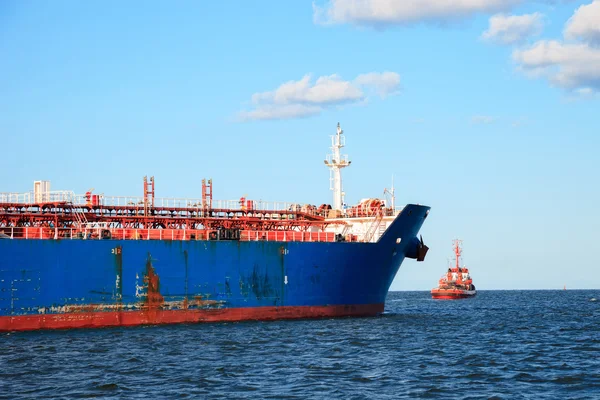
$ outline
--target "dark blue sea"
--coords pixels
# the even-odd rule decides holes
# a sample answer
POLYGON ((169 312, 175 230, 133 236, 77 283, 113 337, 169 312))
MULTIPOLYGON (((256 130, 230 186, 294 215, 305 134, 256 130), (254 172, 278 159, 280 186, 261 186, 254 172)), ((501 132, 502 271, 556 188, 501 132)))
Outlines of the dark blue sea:
POLYGON ((480 291, 476 298, 454 301, 432 300, 427 292, 390 292, 386 305, 386 313, 380 317, 368 318, 232 323, 0 334, 0 399, 81 398, 154 398, 267 398, 290 399, 320 398, 365 399, 433 398, 446 399, 600 399, 600 290, 567 291, 480 291))

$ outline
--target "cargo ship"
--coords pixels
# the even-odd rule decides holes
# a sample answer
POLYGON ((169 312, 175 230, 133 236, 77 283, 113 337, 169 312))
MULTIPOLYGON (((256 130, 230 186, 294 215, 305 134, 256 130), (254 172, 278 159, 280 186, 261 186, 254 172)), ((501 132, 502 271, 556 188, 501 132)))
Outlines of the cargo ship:
POLYGON ((330 188, 333 192, 333 203, 320 205, 266 202, 244 197, 228 201, 213 200, 213 181, 203 178, 201 196, 197 199, 155 198, 155 179, 143 177, 143 197, 112 197, 89 190, 80 196, 71 191, 50 191, 50 181, 35 181, 33 191, 25 193, 0 193, 0 331, 85 328, 228 321, 373 316, 383 312, 385 299, 392 281, 405 258, 423 261, 429 248, 416 236, 429 213, 429 207, 416 204, 395 208, 393 189, 384 191, 383 198, 368 198, 349 208, 344 202, 341 171, 352 163, 340 151, 345 145, 345 136, 338 123, 337 132, 331 136, 331 154, 326 155, 325 164, 330 169, 330 188))
POLYGON ((456 265, 453 267, 449 267, 447 273, 442 276, 438 282, 438 286, 432 289, 431 292, 432 298, 437 299, 461 299, 475 296, 477 292, 474 284, 466 266, 460 267, 460 258, 462 254, 461 240, 454 240, 453 244, 453 248, 455 255, 456 265))

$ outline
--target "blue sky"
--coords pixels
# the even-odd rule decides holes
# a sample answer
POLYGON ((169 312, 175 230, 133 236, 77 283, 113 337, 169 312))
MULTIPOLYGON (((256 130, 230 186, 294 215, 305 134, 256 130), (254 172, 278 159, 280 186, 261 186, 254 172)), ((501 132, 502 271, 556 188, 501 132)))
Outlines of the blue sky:
POLYGON ((395 176, 397 203, 422 203, 433 207, 422 233, 431 249, 424 264, 406 260, 391 288, 397 290, 428 289, 434 286, 452 254, 451 240, 464 239, 464 259, 480 289, 600 288, 598 249, 600 241, 599 132, 600 96, 600 1, 409 1, 361 0, 351 9, 347 0, 328 1, 194 2, 67 2, 8 1, 0 2, 0 133, 3 167, 0 171, 0 192, 31 191, 33 180, 50 179, 53 188, 83 192, 91 187, 107 195, 142 195, 142 176, 155 175, 157 197, 200 197, 201 178, 212 177, 216 199, 254 198, 319 204, 330 201, 329 173, 322 163, 338 121, 344 130, 352 166, 343 172, 347 203, 381 195, 395 176))

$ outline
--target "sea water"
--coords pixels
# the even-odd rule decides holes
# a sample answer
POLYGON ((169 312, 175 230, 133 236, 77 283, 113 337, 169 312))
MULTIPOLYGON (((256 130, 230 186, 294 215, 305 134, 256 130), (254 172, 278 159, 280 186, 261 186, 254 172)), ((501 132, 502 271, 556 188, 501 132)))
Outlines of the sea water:
POLYGON ((206 324, 12 333, 0 334, 0 399, 53 398, 253 398, 304 398, 383 399, 416 398, 465 399, 600 399, 600 300, 600 291, 559 290, 555 291, 480 291, 475 298, 460 300, 432 300, 428 292, 390 292, 385 313, 380 317, 206 324))

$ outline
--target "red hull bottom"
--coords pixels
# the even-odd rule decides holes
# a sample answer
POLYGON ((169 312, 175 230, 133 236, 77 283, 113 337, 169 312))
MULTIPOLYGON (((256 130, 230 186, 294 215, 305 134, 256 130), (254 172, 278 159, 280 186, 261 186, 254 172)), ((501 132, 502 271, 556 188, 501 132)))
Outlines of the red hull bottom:
POLYGON ((63 314, 50 314, 0 317, 0 331, 18 331, 56 329, 91 328, 189 323, 259 320, 267 320, 361 316, 374 316, 384 311, 384 303, 377 304, 322 306, 302 306, 239 308, 200 310, 159 310, 108 312, 87 312, 63 314))
POLYGON ((443 299, 447 300, 460 299, 468 298, 472 297, 476 295, 476 293, 468 292, 460 292, 456 291, 458 292, 432 292, 432 298, 435 299, 443 299))

